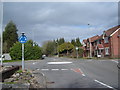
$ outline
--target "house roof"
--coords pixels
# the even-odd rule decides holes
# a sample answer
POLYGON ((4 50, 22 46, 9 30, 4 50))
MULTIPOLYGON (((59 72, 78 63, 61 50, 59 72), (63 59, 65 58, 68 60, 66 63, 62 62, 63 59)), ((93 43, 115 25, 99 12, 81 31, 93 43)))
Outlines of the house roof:
POLYGON ((103 38, 103 34, 99 36, 95 41, 100 40, 103 38))
POLYGON ((114 27, 110 29, 109 29, 106 31, 104 31, 107 37, 108 36, 109 36, 119 28, 120 28, 120 25, 114 27))
POLYGON ((96 40, 101 36, 97 35, 95 36, 94 36, 90 38, 89 39, 90 42, 94 42, 96 40))
POLYGON ((87 40, 85 39, 82 41, 85 43, 87 43, 87 40))

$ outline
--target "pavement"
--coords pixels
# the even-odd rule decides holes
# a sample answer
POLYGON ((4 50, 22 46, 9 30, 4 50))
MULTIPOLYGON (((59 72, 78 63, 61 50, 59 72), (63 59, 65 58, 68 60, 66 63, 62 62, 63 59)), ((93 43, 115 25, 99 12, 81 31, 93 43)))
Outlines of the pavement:
MULTIPOLYGON (((36 75, 38 82, 39 82, 43 83, 46 88, 105 88, 117 90, 118 88, 118 66, 117 68, 118 61, 116 60, 95 60, 89 59, 85 60, 79 59, 66 58, 60 57, 62 58, 52 57, 50 58, 46 57, 45 59, 41 60, 39 60, 25 61, 25 68, 33 70, 35 75, 36 75), (43 78, 42 78, 44 82, 41 82, 40 74, 41 75, 45 77, 43 78)), ((11 62, 9 63, 5 63, 5 65, 21 65, 21 62, 11 62)))

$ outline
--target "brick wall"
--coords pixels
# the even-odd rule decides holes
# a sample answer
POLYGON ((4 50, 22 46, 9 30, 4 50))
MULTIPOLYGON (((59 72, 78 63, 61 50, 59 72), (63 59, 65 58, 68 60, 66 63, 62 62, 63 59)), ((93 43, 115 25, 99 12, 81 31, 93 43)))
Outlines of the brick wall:
POLYGON ((120 45, 119 47, 120 43, 119 45, 120 42, 118 41, 120 37, 118 39, 118 32, 117 32, 114 34, 113 35, 111 38, 111 53, 112 53, 111 57, 116 58, 118 58, 119 54, 120 54, 119 49, 120 45))

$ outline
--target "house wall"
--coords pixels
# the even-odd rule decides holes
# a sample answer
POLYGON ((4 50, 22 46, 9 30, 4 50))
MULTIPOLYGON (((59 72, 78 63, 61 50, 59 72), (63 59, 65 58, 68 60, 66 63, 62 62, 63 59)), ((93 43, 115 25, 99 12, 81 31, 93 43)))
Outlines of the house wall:
POLYGON ((104 57, 111 57, 111 46, 110 48, 111 44, 111 41, 109 37, 108 42, 109 43, 105 43, 104 39, 101 40, 101 44, 103 45, 104 49, 103 53, 104 57), (109 55, 106 55, 105 52, 105 48, 108 47, 109 47, 109 55))
POLYGON ((120 53, 119 54, 119 49, 120 45, 119 47, 120 43, 119 41, 118 41, 120 37, 118 39, 118 32, 117 32, 114 34, 113 35, 111 38, 111 51, 112 55, 110 55, 114 58, 118 58, 118 56, 120 53))
MULTIPOLYGON (((118 38, 118 58, 120 58, 120 36, 118 38)), ((120 35, 120 30, 118 31, 118 35, 120 35)))

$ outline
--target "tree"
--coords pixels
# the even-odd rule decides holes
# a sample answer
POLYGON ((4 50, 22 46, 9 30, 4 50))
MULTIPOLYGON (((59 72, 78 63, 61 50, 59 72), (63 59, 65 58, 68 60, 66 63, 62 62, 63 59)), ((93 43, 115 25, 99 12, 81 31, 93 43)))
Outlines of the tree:
POLYGON ((81 47, 82 45, 79 38, 76 38, 76 45, 77 47, 81 47))
MULTIPOLYGON (((34 42, 34 47, 33 45, 33 41, 32 40, 28 40, 25 44, 25 52, 24 50, 25 57, 24 55, 26 61, 27 60, 31 60, 40 59, 42 56, 42 51, 40 47, 36 44, 34 42)), ((18 42, 14 43, 14 44, 10 49, 10 55, 13 61, 14 60, 21 60, 22 58, 22 49, 21 51, 22 47, 22 44, 18 42)))
POLYGON ((78 51, 79 57, 83 57, 83 52, 85 51, 81 48, 80 47, 78 51))
POLYGON ((56 52, 56 42, 52 41, 47 41, 49 42, 44 43, 43 48, 43 53, 47 55, 47 56, 52 55, 54 55, 56 52))
POLYGON ((72 43, 75 47, 76 45, 76 43, 74 39, 72 39, 71 41, 71 45, 72 43))
POLYGON ((66 42, 64 43, 59 46, 58 47, 58 51, 61 53, 67 53, 68 56, 69 51, 71 51, 74 47, 70 42, 66 42))
POLYGON ((5 30, 3 33, 3 49, 5 50, 2 50, 6 53, 8 53, 10 49, 17 40, 18 42, 18 37, 17 30, 18 32, 16 25, 11 21, 6 25, 5 30))
POLYGON ((57 41, 58 44, 59 45, 63 44, 65 42, 64 38, 60 38, 61 39, 57 39, 56 43, 57 41))

